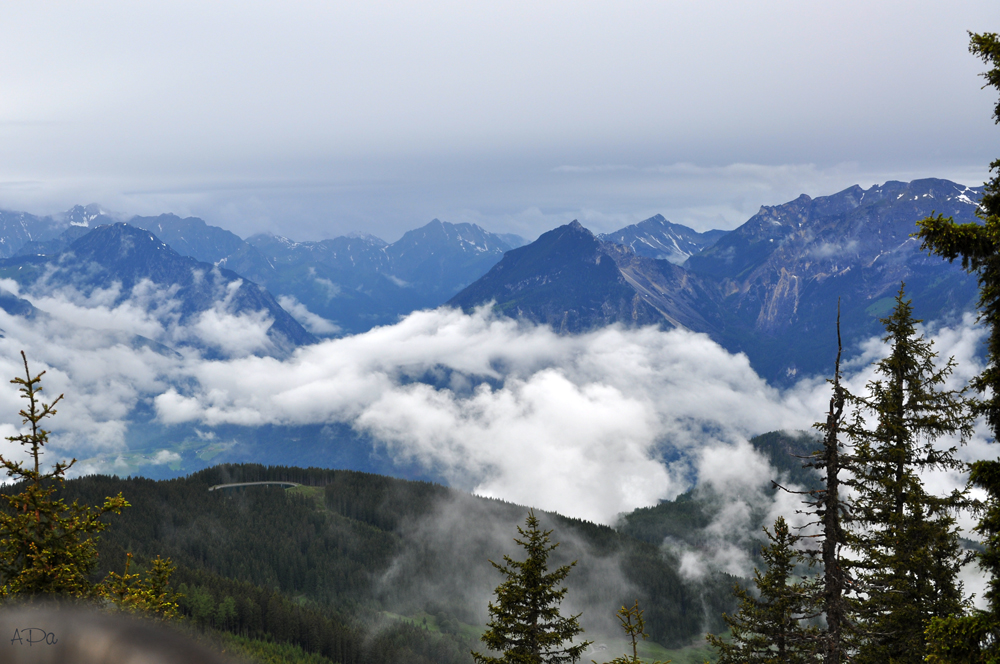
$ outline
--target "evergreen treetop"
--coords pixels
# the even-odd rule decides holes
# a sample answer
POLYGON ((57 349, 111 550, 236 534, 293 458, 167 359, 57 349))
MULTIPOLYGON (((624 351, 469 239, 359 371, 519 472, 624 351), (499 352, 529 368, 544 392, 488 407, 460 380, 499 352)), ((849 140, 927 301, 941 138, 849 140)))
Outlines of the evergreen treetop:
MULTIPOLYGON (((916 236, 921 239, 923 248, 950 261, 960 260, 964 270, 977 273, 980 294, 978 305, 980 322, 984 323, 988 333, 986 366, 972 383, 981 395, 976 412, 984 416, 993 434, 994 443, 1000 439, 1000 158, 990 164, 991 179, 986 182, 977 213, 981 223, 956 224, 953 219, 937 215, 919 221, 916 236)), ((985 612, 975 611, 970 614, 932 619, 927 629, 929 661, 941 664, 953 662, 1000 662, 1000 460, 980 460, 971 464, 969 483, 987 492, 987 496, 976 531, 983 537, 984 550, 978 560, 990 578, 985 596, 989 605, 985 612)), ((985 86, 1000 90, 1000 39, 996 33, 970 33, 970 51, 987 65, 985 86)), ((996 123, 1000 123, 1000 101, 994 108, 993 116, 996 123)))
POLYGON ((855 555, 845 562, 863 596, 857 604, 859 646, 854 658, 859 664, 887 662, 923 662, 926 652, 924 630, 930 618, 956 614, 963 608, 962 585, 956 578, 964 560, 953 513, 969 504, 964 492, 955 491, 945 497, 928 494, 920 474, 930 469, 961 470, 966 466, 955 457, 956 447, 941 448, 934 443, 943 435, 957 435, 963 442, 971 433, 973 417, 963 392, 944 388, 955 364, 951 358, 938 369, 932 343, 917 335, 911 304, 900 287, 892 313, 884 320, 889 355, 876 364, 876 378, 868 383, 865 396, 848 396, 855 408, 854 419, 845 429, 853 445, 851 463, 852 477, 847 483, 855 490, 853 518, 848 538, 855 555))
MULTIPOLYGON (((952 262, 959 259, 964 270, 977 273, 980 293, 978 304, 980 321, 985 323, 988 331, 987 354, 987 366, 974 382, 974 386, 985 396, 979 406, 979 412, 984 415, 996 439, 1000 440, 1000 390, 996 389, 1000 384, 1000 158, 990 163, 991 179, 985 183, 983 195, 976 213, 982 223, 956 224, 953 219, 938 215, 918 221, 915 236, 922 240, 922 248, 952 262)), ((970 33, 970 51, 990 67, 983 75, 987 82, 984 87, 993 87, 1000 91, 1000 37, 995 33, 970 33)), ((1000 100, 993 112, 995 123, 1000 123, 1000 100)))
POLYGON ((732 641, 728 642, 711 633, 705 637, 720 655, 716 664, 804 664, 817 661, 815 651, 820 635, 816 628, 805 626, 802 621, 815 613, 810 592, 794 579, 796 566, 802 562, 803 556, 795 547, 801 536, 792 534, 784 518, 778 517, 773 526, 773 531, 763 529, 770 543, 761 548, 761 556, 765 564, 765 572, 755 569, 754 582, 757 592, 756 598, 748 589, 736 585, 733 592, 739 600, 739 609, 734 616, 723 615, 730 631, 732 641))
POLYGON ((76 462, 56 462, 49 471, 42 470, 41 459, 50 432, 42 427, 43 420, 56 414, 55 406, 62 398, 62 394, 50 403, 41 401, 41 379, 45 372, 32 376, 26 356, 21 352, 26 378, 15 377, 11 382, 20 386, 21 395, 29 404, 19 412, 28 430, 7 439, 27 447, 31 462, 16 461, 0 456, 0 464, 15 483, 23 483, 22 491, 12 494, 0 494, 7 509, 0 510, 0 596, 21 595, 27 596, 42 595, 70 597, 87 597, 95 589, 88 577, 95 567, 97 554, 94 537, 107 526, 100 518, 107 513, 120 513, 128 504, 121 494, 107 498, 102 506, 94 508, 73 503, 69 505, 53 496, 64 480, 66 471, 76 462))
POLYGON ((525 561, 518 561, 505 554, 503 564, 489 562, 507 578, 495 590, 496 602, 489 602, 490 620, 481 640, 490 650, 500 653, 498 657, 471 652, 477 664, 553 664, 578 661, 590 642, 586 641, 574 644, 573 639, 583 633, 578 621, 580 614, 567 617, 560 616, 559 605, 568 591, 560 587, 576 562, 548 571, 548 557, 559 544, 550 542, 551 530, 543 531, 532 509, 526 519, 526 527, 516 526, 520 537, 513 540, 524 549, 527 555, 525 561))
MULTIPOLYGON (((649 636, 644 632, 645 624, 642 616, 643 612, 639 607, 637 599, 632 608, 623 605, 616 613, 623 629, 631 641, 632 655, 626 654, 615 658, 606 664, 644 664, 638 656, 638 638, 645 640, 649 636)), ((657 660, 648 664, 670 664, 671 660, 663 661, 657 660)), ((593 664, 598 664, 593 659, 593 664)))

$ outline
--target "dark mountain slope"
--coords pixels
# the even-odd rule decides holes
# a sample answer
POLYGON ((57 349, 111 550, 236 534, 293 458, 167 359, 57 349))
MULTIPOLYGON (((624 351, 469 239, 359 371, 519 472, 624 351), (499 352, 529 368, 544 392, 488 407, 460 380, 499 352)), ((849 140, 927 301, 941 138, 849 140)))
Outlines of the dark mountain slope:
MULTIPOLYGON (((161 553, 186 569, 214 574, 302 598, 308 605, 344 614, 376 609, 409 616, 434 616, 436 621, 482 627, 486 617, 485 601, 500 580, 488 561, 515 552, 516 525, 522 524, 529 508, 474 496, 436 485, 350 471, 249 465, 218 466, 184 478, 156 482, 142 478, 120 479, 96 475, 67 482, 62 495, 92 505, 120 491, 132 505, 101 535, 99 560, 104 568, 119 568, 128 550, 145 559, 161 553), (266 480, 295 481, 308 486, 288 491, 265 487, 207 490, 221 483, 266 480)), ((679 562, 661 553, 658 547, 591 523, 536 511, 545 526, 554 529, 553 540, 561 542, 550 565, 579 561, 567 581, 570 605, 584 611, 583 624, 595 635, 618 635, 613 612, 623 604, 638 598, 646 611, 647 629, 654 640, 665 645, 683 645, 700 634, 705 625, 718 626, 721 612, 730 608, 732 577, 717 574, 689 584, 678 573, 679 562)))
POLYGON ((713 304, 721 299, 713 284, 699 279, 673 263, 638 256, 622 245, 601 241, 576 221, 542 235, 535 243, 511 251, 484 277, 451 300, 449 304, 468 310, 493 299, 499 312, 551 325, 560 331, 577 332, 614 323, 629 325, 659 324, 668 327, 683 327, 699 331, 724 331, 728 329, 725 313, 713 304))
POLYGON ((39 311, 31 302, 19 297, 8 291, 0 288, 0 308, 11 315, 31 319, 39 315, 39 311))
POLYGON ((620 322, 643 325, 662 321, 662 315, 640 296, 619 269, 615 261, 591 232, 575 221, 546 233, 531 244, 508 252, 486 275, 451 299, 448 304, 469 309, 491 300, 495 301, 497 310, 503 313, 550 325, 561 331, 578 332, 597 326, 620 322))

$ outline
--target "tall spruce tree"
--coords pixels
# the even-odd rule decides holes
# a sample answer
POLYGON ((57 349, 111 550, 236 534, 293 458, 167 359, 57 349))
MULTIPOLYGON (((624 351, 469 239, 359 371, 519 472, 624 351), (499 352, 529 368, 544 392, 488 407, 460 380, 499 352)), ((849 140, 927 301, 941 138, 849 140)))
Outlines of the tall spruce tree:
POLYGON ((43 428, 43 421, 56 413, 55 405, 62 399, 62 394, 50 403, 41 401, 41 380, 45 372, 32 376, 26 356, 21 352, 26 378, 15 377, 11 382, 20 386, 21 396, 29 403, 20 412, 27 430, 8 439, 27 448, 30 462, 14 461, 0 456, 0 464, 14 482, 23 484, 20 492, 1 494, 7 509, 0 510, 0 595, 82 597, 89 596, 95 590, 89 576, 98 561, 94 537, 106 527, 100 518, 109 512, 118 513, 128 504, 121 494, 107 498, 102 506, 94 508, 73 503, 68 505, 52 496, 64 481, 65 474, 75 461, 55 463, 49 471, 42 470, 41 459, 50 432, 43 428))
MULTIPOLYGON (((991 162, 990 169, 993 176, 985 185, 977 214, 982 223, 956 224, 952 219, 938 215, 919 221, 917 235, 921 239, 923 248, 950 261, 960 260, 965 271, 977 274, 980 293, 978 304, 980 322, 984 322, 988 332, 986 367, 972 384, 983 395, 976 412, 984 416, 992 432, 994 441, 1000 440, 1000 159, 991 162)), ((977 530, 982 537, 985 550, 978 558, 990 578, 986 595, 988 610, 964 616, 932 620, 928 629, 929 651, 928 662, 1000 662, 1000 460, 980 460, 971 464, 970 483, 986 492, 986 499, 977 530)), ((996 33, 970 33, 970 51, 987 65, 985 86, 1000 90, 1000 39, 996 33)), ((1000 100, 992 112, 995 122, 1000 124, 1000 100)))
POLYGON ((548 556, 559 545, 550 541, 551 530, 545 531, 540 528, 539 522, 532 509, 527 516, 526 528, 516 527, 521 538, 515 538, 515 542, 524 548, 527 555, 525 561, 518 561, 505 554, 503 564, 490 561, 495 568, 507 577, 496 589, 496 603, 489 602, 490 620, 481 640, 491 650, 500 653, 499 658, 472 651, 473 658, 478 664, 531 664, 577 662, 590 643, 586 640, 573 645, 572 640, 584 632, 578 623, 579 614, 568 617, 561 617, 559 605, 567 593, 567 588, 559 588, 576 562, 548 571, 548 556))
POLYGON ((864 597, 857 604, 859 646, 853 660, 860 664, 923 663, 926 652, 924 631, 930 619, 959 613, 963 608, 962 587, 956 578, 964 560, 954 514, 968 504, 964 492, 956 491, 944 497, 927 493, 920 474, 929 470, 962 470, 966 466, 955 457, 956 447, 941 449, 934 444, 942 436, 957 435, 963 440, 971 434, 973 416, 962 392, 944 388, 954 366, 953 359, 937 368, 931 342, 916 334, 911 305, 901 285, 893 312, 884 320, 889 356, 876 363, 876 378, 868 383, 866 396, 847 396, 854 409, 854 420, 844 428, 853 446, 850 486, 854 489, 854 512, 848 540, 855 556, 845 561, 864 597))
POLYGON ((802 554, 796 550, 796 544, 802 537, 791 533, 785 520, 780 517, 774 523, 773 532, 763 529, 770 543, 762 547, 761 555, 766 566, 765 572, 756 569, 753 576, 758 596, 737 585, 733 592, 739 600, 739 608, 736 614, 723 616, 730 630, 731 642, 709 633, 706 638, 718 653, 717 664, 804 664, 816 662, 815 647, 818 631, 815 627, 807 627, 802 621, 814 613, 809 594, 801 584, 794 582, 795 568, 802 560, 802 554))

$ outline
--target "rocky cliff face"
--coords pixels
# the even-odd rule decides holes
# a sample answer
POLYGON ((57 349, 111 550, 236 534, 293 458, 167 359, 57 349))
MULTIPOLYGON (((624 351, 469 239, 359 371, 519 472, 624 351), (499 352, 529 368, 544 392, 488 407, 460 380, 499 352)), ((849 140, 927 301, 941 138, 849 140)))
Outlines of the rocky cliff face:
POLYGON ((5 211, 0 211, 0 258, 7 258, 13 256, 28 242, 50 240, 56 237, 66 229, 67 224, 51 217, 40 217, 23 212, 5 211))
POLYGON ((881 331, 879 320, 889 309, 892 297, 904 281, 918 316, 934 320, 972 309, 977 295, 975 279, 937 257, 924 253, 913 235, 916 221, 937 212, 964 223, 975 222, 976 202, 982 190, 930 178, 909 183, 890 182, 864 190, 855 186, 832 196, 813 199, 804 196, 783 205, 764 208, 748 222, 699 255, 691 257, 684 266, 697 276, 715 281, 723 294, 722 306, 736 318, 748 341, 732 346, 756 356, 767 356, 767 364, 787 376, 822 370, 834 343, 833 326, 838 298, 841 304, 845 343, 851 344, 881 331), (818 335, 828 341, 818 344, 807 339, 818 335), (789 345, 789 337, 807 337, 789 345))

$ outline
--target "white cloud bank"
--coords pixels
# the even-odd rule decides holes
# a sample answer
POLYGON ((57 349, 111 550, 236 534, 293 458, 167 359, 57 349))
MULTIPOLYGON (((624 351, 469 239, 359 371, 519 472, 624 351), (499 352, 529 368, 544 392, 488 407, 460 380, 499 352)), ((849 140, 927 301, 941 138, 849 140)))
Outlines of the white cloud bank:
MULTIPOLYGON (((163 423, 300 425, 341 420, 373 436, 397 461, 420 464, 475 492, 607 523, 619 512, 650 505, 690 488, 693 477, 730 486, 766 481, 766 466, 744 446, 748 436, 776 429, 807 429, 825 410, 829 390, 822 379, 809 379, 784 392, 771 388, 752 370, 746 357, 728 353, 704 335, 678 330, 608 328, 576 336, 558 336, 549 329, 498 318, 483 308, 468 316, 454 309, 416 312, 398 324, 304 348, 287 361, 256 357, 190 364, 189 389, 169 389, 153 401, 163 423)), ((968 326, 964 331, 938 330, 948 346, 941 351, 964 359, 962 380, 976 367, 972 361, 979 333, 968 326)), ((865 369, 848 382, 859 391, 870 376, 865 369)), ((869 344, 859 365, 878 350, 869 344)))
MULTIPOLYGON (((581 335, 561 337, 547 328, 499 318, 482 308, 470 315, 446 308, 413 313, 397 324, 301 348, 285 360, 247 355, 207 361, 191 347, 174 354, 136 343, 129 331, 166 342, 195 333, 166 324, 129 300, 115 308, 101 302, 82 302, 57 293, 33 301, 51 313, 31 321, 0 312, 0 376, 20 375, 18 350, 26 350, 34 370, 47 369, 46 394, 66 393, 66 399, 53 423, 55 451, 80 455, 81 451, 122 452, 128 447, 129 417, 138 406, 151 405, 162 425, 194 424, 207 436, 214 425, 301 425, 343 422, 368 435, 399 464, 419 464, 474 492, 601 522, 612 523, 617 514, 673 497, 701 481, 750 495, 771 478, 768 467, 745 442, 752 435, 780 429, 805 429, 823 416, 829 392, 822 378, 805 379, 790 390, 777 391, 756 375, 744 355, 732 355, 704 335, 681 330, 607 328, 581 335), (99 329, 77 327, 82 312, 99 329)), ((933 330, 941 355, 957 355, 962 381, 976 370, 974 356, 981 334, 969 318, 960 326, 933 330)), ((237 348, 251 349, 270 321, 247 318, 236 331, 222 321, 212 328, 237 348)), ((14 431, 20 404, 12 385, 0 388, 0 429, 14 431)), ((869 375, 865 365, 880 353, 877 341, 864 345, 848 382, 859 392, 869 375)), ((964 452, 973 457, 988 453, 979 441, 964 452)), ((169 312, 166 299, 157 308, 169 312)), ((956 478, 938 478, 944 486, 956 478)))

